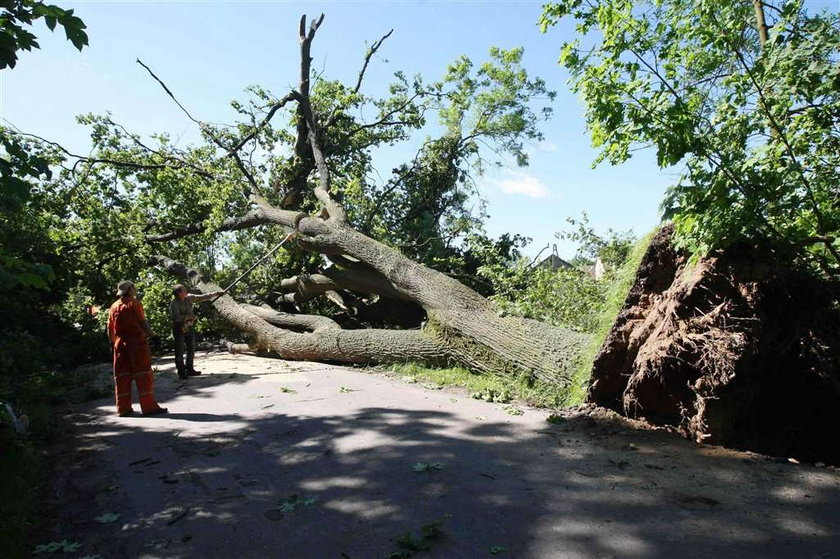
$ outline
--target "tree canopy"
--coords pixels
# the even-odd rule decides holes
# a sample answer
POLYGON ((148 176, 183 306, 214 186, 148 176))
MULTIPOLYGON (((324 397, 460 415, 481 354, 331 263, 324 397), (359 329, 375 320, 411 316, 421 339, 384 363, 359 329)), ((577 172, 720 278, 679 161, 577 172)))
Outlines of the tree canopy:
POLYGON ((840 20, 838 13, 805 11, 801 1, 687 0, 569 0, 545 5, 541 21, 543 32, 565 17, 577 21, 577 37, 563 44, 559 62, 571 72, 571 87, 583 97, 593 144, 601 149, 597 162, 622 163, 641 147, 655 148, 660 167, 681 166, 680 180, 670 188, 663 203, 664 217, 675 221, 677 244, 699 255, 741 240, 763 238, 793 259, 832 277, 840 273, 840 209, 838 184, 840 165, 840 20))
MULTIPOLYGON (((253 192, 275 206, 317 212, 320 204, 313 185, 328 175, 329 189, 342 204, 348 224, 420 262, 472 282, 481 290, 487 285, 477 274, 480 253, 490 246, 507 253, 516 248, 507 242, 496 243, 483 234, 483 210, 475 188, 476 176, 505 157, 526 166, 525 141, 542 139, 538 123, 551 115, 550 103, 554 96, 541 79, 529 77, 522 64, 523 49, 490 49, 488 59, 478 66, 466 57, 457 58, 436 82, 396 72, 386 97, 374 98, 364 93, 364 75, 373 54, 381 47, 389 32, 365 51, 356 83, 348 85, 314 74, 308 91, 322 155, 329 162, 328 173, 321 173, 307 145, 300 145, 300 125, 306 118, 294 103, 297 92, 281 97, 259 87, 248 88, 249 98, 231 103, 241 119, 231 125, 211 125, 187 113, 200 127, 205 142, 185 148, 176 147, 164 133, 147 140, 129 131, 109 114, 81 116, 79 122, 90 127, 94 149, 90 156, 77 156, 58 146, 51 146, 55 157, 63 160, 63 170, 48 184, 55 198, 66 200, 65 243, 83 245, 86 256, 75 261, 80 275, 98 298, 105 295, 116 277, 146 277, 147 258, 165 245, 167 254, 213 273, 223 280, 234 277, 284 236, 269 228, 228 227, 236 216, 247 215, 253 204, 253 192), (416 155, 383 179, 373 164, 373 149, 421 136, 416 155)), ((277 290, 276 277, 315 272, 322 262, 313 254, 295 250, 278 254, 248 278, 243 292, 269 294, 277 290)), ((154 298, 167 296, 165 289, 154 287, 149 292, 154 298)), ((164 84, 162 93, 180 102, 164 84)), ((164 81, 147 68, 153 80, 164 81)), ((310 304, 302 296, 297 304, 310 304)))

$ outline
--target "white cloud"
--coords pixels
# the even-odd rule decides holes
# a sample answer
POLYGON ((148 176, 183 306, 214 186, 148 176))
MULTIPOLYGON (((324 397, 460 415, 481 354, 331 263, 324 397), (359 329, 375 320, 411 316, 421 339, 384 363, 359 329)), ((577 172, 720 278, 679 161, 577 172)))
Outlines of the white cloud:
POLYGON ((502 180, 497 180, 493 183, 506 194, 518 194, 534 198, 549 198, 552 194, 549 188, 537 178, 531 175, 509 171, 510 178, 502 180))
POLYGON ((555 152, 559 151, 559 147, 556 143, 545 141, 541 141, 537 146, 537 150, 543 152, 555 152))

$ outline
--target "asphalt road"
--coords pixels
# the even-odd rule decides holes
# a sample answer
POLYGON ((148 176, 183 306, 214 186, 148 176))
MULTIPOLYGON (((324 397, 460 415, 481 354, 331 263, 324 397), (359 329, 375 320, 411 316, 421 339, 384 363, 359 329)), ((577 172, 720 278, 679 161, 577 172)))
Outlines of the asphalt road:
POLYGON ((511 408, 472 399, 462 392, 429 388, 391 376, 313 363, 295 363, 242 355, 216 354, 197 360, 205 375, 179 382, 168 359, 158 362, 157 394, 168 416, 117 418, 110 398, 91 402, 68 409, 66 438, 52 450, 53 482, 44 497, 46 510, 35 544, 63 541, 80 547, 62 557, 145 558, 381 558, 392 557, 477 558, 484 557, 541 558, 840 557, 840 473, 836 469, 793 464, 750 454, 696 445, 667 432, 636 429, 601 414, 574 416, 559 424, 546 423, 547 411, 518 406, 511 408))

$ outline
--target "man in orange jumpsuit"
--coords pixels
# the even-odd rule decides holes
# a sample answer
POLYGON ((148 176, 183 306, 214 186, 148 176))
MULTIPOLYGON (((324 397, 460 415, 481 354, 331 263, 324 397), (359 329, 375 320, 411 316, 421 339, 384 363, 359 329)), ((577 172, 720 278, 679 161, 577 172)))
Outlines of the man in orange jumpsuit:
POLYGON ((119 416, 133 415, 131 399, 132 381, 136 382, 142 415, 153 415, 167 413, 167 409, 160 406, 155 399, 153 390, 154 382, 148 338, 153 334, 146 319, 142 304, 136 298, 137 290, 131 281, 123 281, 118 285, 117 294, 120 298, 112 304, 109 310, 108 325, 108 334, 113 347, 113 363, 117 411, 119 416))

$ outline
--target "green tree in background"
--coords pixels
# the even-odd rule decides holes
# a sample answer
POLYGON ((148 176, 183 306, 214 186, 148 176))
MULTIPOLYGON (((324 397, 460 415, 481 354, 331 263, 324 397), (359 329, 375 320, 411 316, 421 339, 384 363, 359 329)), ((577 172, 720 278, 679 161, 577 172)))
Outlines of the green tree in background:
MULTIPOLYGON (((48 225, 38 218, 38 201, 33 199, 33 189, 39 180, 51 178, 50 164, 56 161, 42 149, 35 149, 35 143, 23 139, 0 126, 0 185, 3 195, 0 203, 0 290, 18 287, 45 290, 55 276, 43 251, 51 252, 47 231, 48 225)), ((65 10, 56 6, 28 0, 9 0, 0 3, 0 70, 15 67, 20 50, 28 51, 39 47, 36 36, 27 28, 42 18, 51 31, 58 25, 63 27, 69 40, 80 50, 88 43, 84 23, 70 10, 65 10)))
POLYGON ((545 5, 541 23, 543 32, 565 17, 576 21, 578 38, 563 44, 559 62, 570 71, 572 88, 582 96, 594 146, 602 148, 597 162, 622 163, 639 147, 654 147, 660 167, 681 166, 682 175, 663 201, 664 218, 674 219, 677 244, 699 255, 746 238, 765 238, 790 258, 830 277, 840 274, 840 57, 840 16, 835 12, 809 13, 800 1, 692 0, 569 0, 545 5))
POLYGON ((549 264, 550 260, 541 260, 542 252, 533 260, 522 257, 518 250, 529 240, 518 236, 503 236, 502 240, 508 240, 514 249, 503 250, 503 245, 474 240, 474 250, 480 254, 478 274, 492 285, 490 297, 502 312, 534 319, 580 332, 593 333, 603 322, 607 294, 613 290, 617 281, 623 279, 630 254, 638 238, 631 232, 617 232, 611 229, 604 234, 598 234, 589 224, 588 216, 584 213, 580 219, 566 219, 573 229, 557 233, 557 239, 573 241, 579 247, 569 266, 555 267, 549 264), (604 268, 604 275, 599 277, 595 270, 595 261, 600 261, 604 268))

